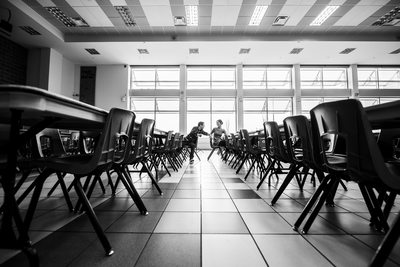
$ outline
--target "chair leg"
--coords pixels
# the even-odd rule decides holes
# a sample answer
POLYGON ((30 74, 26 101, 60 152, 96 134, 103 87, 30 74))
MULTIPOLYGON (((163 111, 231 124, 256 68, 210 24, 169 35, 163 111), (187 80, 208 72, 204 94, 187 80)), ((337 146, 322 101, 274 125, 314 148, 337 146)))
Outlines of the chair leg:
POLYGON ((398 214, 393 224, 390 229, 385 236, 382 242, 376 252, 369 266, 374 267, 383 266, 387 259, 389 258, 390 254, 398 240, 400 236, 400 214, 398 214))
POLYGON ((303 234, 307 234, 311 226, 318 214, 322 206, 325 202, 332 188, 333 187, 339 182, 337 177, 333 177, 328 183, 325 189, 320 198, 320 199, 311 213, 302 231, 303 234))
POLYGON ((148 214, 148 212, 141 198, 134 185, 128 172, 125 171, 124 168, 119 169, 119 167, 117 167, 117 173, 129 194, 143 216, 148 214))
POLYGON ((207 158, 207 162, 209 160, 216 149, 217 148, 213 148, 207 158))
POLYGON ((50 197, 53 193, 60 183, 60 182, 58 179, 50 190, 47 195, 47 197, 50 197))
POLYGON ((299 167, 294 164, 291 165, 290 171, 287 175, 285 179, 274 197, 271 202, 271 205, 274 205, 280 197, 293 178, 296 174, 296 173, 299 168, 299 167))
POLYGON ((361 184, 359 184, 359 187, 363 197, 366 205, 371 216, 371 218, 370 220, 372 225, 374 225, 377 230, 381 230, 381 226, 378 215, 377 214, 375 208, 374 210, 374 205, 371 199, 371 196, 368 191, 366 186, 361 184))
POLYGON ((247 180, 248 175, 249 175, 253 168, 256 162, 256 159, 253 159, 252 163, 249 169, 244 178, 244 180, 247 180))
POLYGON ((79 179, 80 178, 76 176, 73 183, 74 183, 74 187, 81 201, 83 206, 85 209, 90 221, 97 235, 100 240, 105 251, 107 256, 111 256, 114 252, 102 228, 92 207, 86 196, 79 179))
POLYGON ((108 178, 108 182, 110 186, 112 192, 112 196, 115 196, 116 193, 116 189, 112 181, 112 178, 109 170, 107 170, 106 173, 108 178))
POLYGON ((273 167, 274 163, 275 165, 276 160, 273 160, 268 166, 266 169, 265 173, 261 180, 257 186, 257 191, 260 188, 264 181, 267 177, 270 171, 273 167))
POLYGON ((64 181, 65 173, 63 176, 60 172, 56 172, 58 180, 57 181, 60 185, 65 199, 68 207, 70 211, 73 211, 73 206, 69 195, 67 189, 66 185, 64 181))
POLYGON ((326 176, 322 181, 319 186, 314 193, 307 203, 299 217, 294 224, 293 229, 293 230, 297 231, 300 226, 318 199, 321 194, 325 189, 329 180, 330 180, 330 176, 326 176))
POLYGON ((155 185, 155 186, 158 191, 161 196, 163 193, 157 182, 158 181, 155 181, 154 177, 148 167, 146 162, 142 162, 143 165, 152 181, 153 185, 155 185))
POLYGON ((238 174, 243 166, 247 160, 248 156, 248 155, 247 153, 240 165, 236 172, 236 174, 238 174))

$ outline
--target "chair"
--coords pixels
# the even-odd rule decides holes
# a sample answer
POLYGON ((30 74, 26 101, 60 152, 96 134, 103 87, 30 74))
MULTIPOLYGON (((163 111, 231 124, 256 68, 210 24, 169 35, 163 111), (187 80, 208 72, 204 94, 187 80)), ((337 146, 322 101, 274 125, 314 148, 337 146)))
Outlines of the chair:
POLYGON ((241 135, 243 138, 245 151, 248 155, 249 160, 250 159, 251 163, 250 167, 243 180, 247 180, 248 175, 250 174, 256 163, 259 170, 260 178, 260 180, 263 173, 266 169, 264 165, 263 155, 265 152, 265 150, 262 150, 259 146, 258 148, 258 143, 254 145, 252 144, 251 139, 247 130, 245 129, 241 129, 240 131, 241 135))
POLYGON ((223 155, 223 151, 222 147, 213 143, 213 140, 210 136, 210 146, 212 150, 211 151, 207 158, 207 160, 209 160, 214 152, 214 151, 218 149, 221 155, 223 155))
MULTIPOLYGON (((400 167, 399 162, 394 160, 386 161, 380 150, 372 131, 372 129, 365 112, 360 102, 354 99, 321 104, 311 110, 311 116, 312 124, 318 134, 320 146, 323 162, 329 170, 337 171, 340 167, 347 176, 358 184, 371 216, 371 221, 378 230, 387 228, 387 219, 381 209, 381 205, 377 200, 374 190, 375 189, 379 192, 383 191, 395 192, 397 195, 400 191, 400 167), (327 135, 334 143, 343 142, 346 149, 344 156, 348 161, 337 168, 335 155, 324 149, 324 143, 327 135)), ((400 215, 398 215, 390 229, 387 233, 381 245, 378 249, 370 265, 371 266, 382 266, 385 262, 394 246, 400 235, 400 215)))
POLYGON ((117 150, 122 149, 120 145, 129 132, 133 129, 133 125, 135 116, 133 112, 116 108, 112 108, 108 115, 102 133, 96 146, 93 154, 83 155, 74 155, 66 157, 57 157, 43 160, 46 166, 42 173, 35 179, 35 189, 27 213, 25 220, 25 226, 28 230, 33 217, 45 180, 53 173, 58 172, 69 173, 74 175, 73 185, 78 196, 83 205, 95 231, 102 244, 107 256, 114 254, 114 252, 108 240, 84 191, 80 182, 81 178, 91 175, 97 175, 110 168, 115 161, 120 159, 121 152, 117 150))

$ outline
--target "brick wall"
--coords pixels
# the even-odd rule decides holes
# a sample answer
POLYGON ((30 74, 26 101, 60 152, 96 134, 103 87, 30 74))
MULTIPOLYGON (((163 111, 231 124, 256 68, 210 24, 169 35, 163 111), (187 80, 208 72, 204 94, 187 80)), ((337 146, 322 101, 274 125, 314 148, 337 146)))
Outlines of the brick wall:
POLYGON ((25 85, 26 83, 27 54, 29 52, 25 48, 13 42, 0 34, 0 84, 21 84, 25 85))

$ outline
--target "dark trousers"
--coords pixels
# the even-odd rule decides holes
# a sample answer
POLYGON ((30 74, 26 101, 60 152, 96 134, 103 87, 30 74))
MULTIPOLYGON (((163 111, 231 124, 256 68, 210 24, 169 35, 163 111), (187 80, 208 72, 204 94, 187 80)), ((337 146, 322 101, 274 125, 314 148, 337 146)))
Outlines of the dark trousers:
POLYGON ((183 145, 188 147, 190 150, 190 160, 194 158, 194 154, 196 146, 196 143, 191 142, 186 140, 184 140, 183 143, 183 145))

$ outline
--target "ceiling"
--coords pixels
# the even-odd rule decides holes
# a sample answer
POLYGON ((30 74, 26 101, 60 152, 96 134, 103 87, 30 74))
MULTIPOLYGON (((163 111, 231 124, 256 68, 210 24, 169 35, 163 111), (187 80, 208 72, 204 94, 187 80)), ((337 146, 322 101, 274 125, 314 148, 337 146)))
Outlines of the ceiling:
MULTIPOLYGON (((49 47, 53 48, 75 63, 88 65, 101 64, 167 65, 186 64, 362 64, 400 64, 400 54, 389 53, 400 48, 400 23, 395 26, 371 26, 372 22, 396 6, 400 6, 400 0, 257 0, 199 0, 199 26, 152 26, 154 13, 145 11, 143 3, 151 4, 158 12, 158 16, 164 16, 164 21, 172 15, 184 15, 184 1, 197 1, 193 0, 125 0, 134 15, 137 26, 129 27, 117 22, 120 18, 114 13, 115 9, 109 1, 122 1, 118 0, 50 0, 54 4, 70 16, 78 16, 77 11, 68 3, 90 1, 92 6, 98 6, 97 11, 101 10, 112 23, 111 27, 98 27, 74 28, 66 27, 57 20, 40 4, 48 0, 3 0, 0 5, 10 9, 12 13, 11 22, 14 26, 10 39, 28 48, 37 47, 49 47), (324 7, 338 1, 343 3, 334 14, 320 27, 308 26, 324 7), (247 26, 256 4, 271 2, 260 26, 247 26), (217 3, 224 8, 214 10, 230 10, 229 6, 237 6, 236 18, 218 22, 213 11, 217 3), (289 26, 289 19, 286 26, 271 26, 272 19, 286 10, 293 11, 290 16, 297 18, 295 25, 289 26), (19 26, 30 26, 42 35, 30 35, 20 29, 19 26), (101 55, 90 55, 84 48, 95 48, 101 55), (345 48, 357 48, 349 54, 339 54, 345 48), (303 48, 300 54, 294 55, 289 52, 294 48, 303 48), (240 48, 250 48, 250 54, 239 54, 240 48), (189 48, 199 48, 199 54, 189 54, 189 48), (354 15, 351 10, 356 10, 359 23, 351 19, 354 15), (231 26, 214 26, 215 23, 229 23, 235 24, 231 26), (137 49, 147 49, 150 54, 139 54, 137 49), (344 23, 358 23, 354 26, 343 26, 344 23), (303 10, 300 17, 294 10, 303 10), (159 9, 159 3, 164 3, 163 7, 159 9)), ((218 16, 228 16, 229 11, 224 13, 218 16)), ((0 12, 0 18, 4 19, 3 12, 0 12)))

